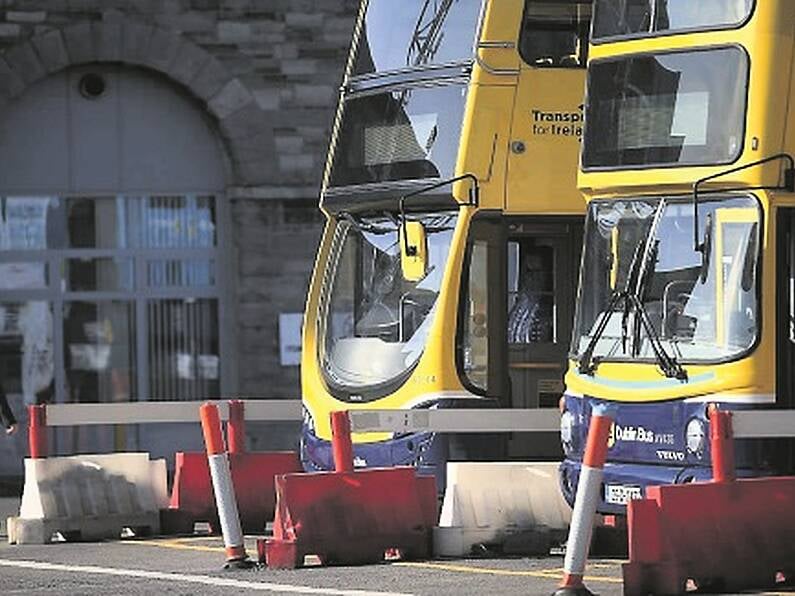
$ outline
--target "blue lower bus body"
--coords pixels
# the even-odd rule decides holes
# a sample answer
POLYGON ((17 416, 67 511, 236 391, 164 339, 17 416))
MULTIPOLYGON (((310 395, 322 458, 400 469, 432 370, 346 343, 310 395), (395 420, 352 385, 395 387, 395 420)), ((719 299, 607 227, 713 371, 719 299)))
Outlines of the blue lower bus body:
MULTIPOLYGON (((705 481, 712 480, 707 403, 699 402, 672 401, 646 404, 621 404, 610 435, 608 458, 605 468, 597 511, 603 514, 626 514, 626 499, 645 496, 647 486, 705 481), (704 433, 699 446, 692 436, 688 447, 687 427, 692 420, 691 429, 700 427, 704 433)), ((568 503, 573 506, 580 473, 589 424, 593 399, 565 395, 565 410, 573 415, 571 440, 564 444, 565 458, 558 469, 561 489, 568 503)), ((736 440, 735 445, 736 472, 739 478, 773 474, 777 467, 774 462, 775 445, 768 441, 736 440)), ((751 405, 718 403, 720 409, 749 409, 751 405)))
MULTIPOLYGON (((444 481, 444 463, 448 460, 446 436, 430 432, 407 434, 387 441, 353 444, 355 468, 374 467, 413 466, 419 474, 436 476, 444 481)), ((301 444, 301 460, 304 470, 308 472, 334 470, 331 442, 318 438, 312 429, 305 424, 302 429, 301 444)))
MULTIPOLYGON (((397 435, 384 441, 353 444, 354 468, 374 468, 400 466, 415 467, 418 474, 436 476, 438 493, 443 494, 446 483, 446 464, 450 461, 484 461, 500 459, 504 452, 502 436, 490 434, 468 434, 458 435, 429 432, 415 432, 397 435)), ((305 414, 301 433, 300 456, 303 469, 308 472, 334 470, 331 442, 320 438, 314 433, 314 426, 305 414)), ((496 401, 487 399, 452 399, 423 404, 423 409, 438 408, 493 407, 496 401)))

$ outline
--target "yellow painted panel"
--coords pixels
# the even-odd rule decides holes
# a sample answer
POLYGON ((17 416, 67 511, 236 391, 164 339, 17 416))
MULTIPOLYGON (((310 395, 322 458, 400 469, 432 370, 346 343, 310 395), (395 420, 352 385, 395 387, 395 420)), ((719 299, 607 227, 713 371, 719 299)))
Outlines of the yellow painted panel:
POLYGON ((476 48, 475 63, 472 80, 476 84, 501 85, 514 85, 519 71, 521 61, 516 48, 524 6, 524 0, 488 0, 486 4, 486 10, 483 16, 481 35, 476 48))
MULTIPOLYGON (((491 86, 471 85, 468 95, 457 165, 457 174, 472 173, 478 178, 480 185, 480 207, 486 209, 501 209, 504 201, 504 182, 506 174, 506 154, 510 128, 509 114, 512 109, 515 89, 509 86, 491 86)), ((468 193, 471 182, 466 180, 454 186, 454 197, 463 203, 468 202, 468 193)))
POLYGON ((513 116, 508 161, 508 177, 505 208, 509 213, 578 214, 585 212, 585 201, 576 186, 581 134, 583 129, 583 101, 585 74, 583 69, 540 68, 524 67, 520 77, 513 116))

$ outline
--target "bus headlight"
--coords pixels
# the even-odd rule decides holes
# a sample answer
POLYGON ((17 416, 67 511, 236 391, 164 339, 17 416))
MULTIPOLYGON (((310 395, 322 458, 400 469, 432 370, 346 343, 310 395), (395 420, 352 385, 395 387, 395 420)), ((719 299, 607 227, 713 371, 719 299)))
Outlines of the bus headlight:
POLYGON ((562 445, 564 450, 567 454, 571 452, 573 446, 572 443, 574 431, 575 417, 570 411, 567 410, 562 413, 560 421, 560 436, 562 445))
POLYGON ((688 452, 695 454, 702 453, 705 447, 706 431, 705 425, 703 421, 697 418, 693 418, 687 423, 686 430, 686 443, 688 452))

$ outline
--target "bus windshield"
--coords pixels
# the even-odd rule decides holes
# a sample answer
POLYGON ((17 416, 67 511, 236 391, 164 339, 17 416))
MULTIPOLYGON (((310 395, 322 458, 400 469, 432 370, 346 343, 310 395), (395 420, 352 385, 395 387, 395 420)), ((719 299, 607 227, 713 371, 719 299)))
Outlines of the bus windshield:
POLYGON ((438 64, 472 60, 474 39, 481 4, 480 0, 402 0, 398 3, 394 0, 369 0, 365 15, 364 29, 359 44, 354 72, 354 76, 438 64))
POLYGON ((655 165, 711 165, 731 163, 741 152, 745 121, 746 91, 748 60, 742 49, 735 47, 722 47, 702 50, 642 55, 593 62, 589 67, 588 96, 582 163, 584 169, 597 168, 640 167, 655 165))
POLYGON ((319 359, 327 381, 342 390, 355 391, 358 395, 349 399, 365 400, 362 394, 369 387, 387 384, 398 379, 415 365, 423 351, 432 321, 457 218, 456 212, 409 213, 407 219, 423 223, 427 241, 427 265, 424 277, 416 282, 403 278, 399 242, 399 220, 397 214, 389 213, 365 216, 340 215, 337 221, 324 278, 319 317, 319 359))
POLYGON ((735 358, 749 350, 756 341, 759 320, 757 308, 757 266, 760 218, 758 204, 752 197, 723 197, 699 202, 699 236, 703 241, 703 253, 695 250, 693 235, 693 203, 684 199, 598 200, 591 203, 588 210, 578 303, 572 349, 573 357, 579 357, 585 353, 600 323, 607 317, 607 325, 596 341, 592 355, 594 360, 620 360, 632 357, 653 361, 653 345, 637 318, 641 314, 614 302, 612 298, 627 286, 633 291, 667 354, 684 362, 713 362, 735 358), (606 312, 612 302, 616 312, 606 312))
POLYGON ((685 30, 705 30, 723 28, 739 25, 747 19, 752 9, 754 0, 595 0, 594 7, 593 39, 598 40, 603 38, 628 36, 640 37, 685 30))

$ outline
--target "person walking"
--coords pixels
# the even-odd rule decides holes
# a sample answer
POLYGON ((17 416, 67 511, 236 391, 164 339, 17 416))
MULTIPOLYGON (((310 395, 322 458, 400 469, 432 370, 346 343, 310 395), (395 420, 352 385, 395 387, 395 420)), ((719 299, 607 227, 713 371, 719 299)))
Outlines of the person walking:
POLYGON ((0 421, 5 428, 6 434, 10 435, 16 432, 17 428, 17 421, 8 403, 6 394, 1 380, 0 383, 0 421))

